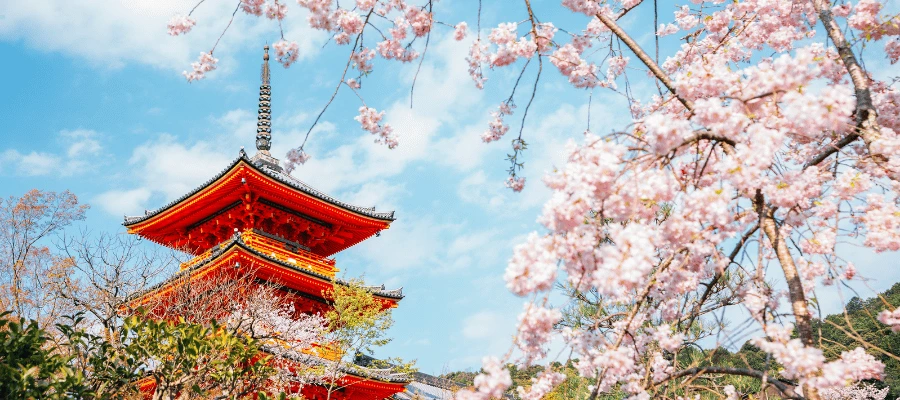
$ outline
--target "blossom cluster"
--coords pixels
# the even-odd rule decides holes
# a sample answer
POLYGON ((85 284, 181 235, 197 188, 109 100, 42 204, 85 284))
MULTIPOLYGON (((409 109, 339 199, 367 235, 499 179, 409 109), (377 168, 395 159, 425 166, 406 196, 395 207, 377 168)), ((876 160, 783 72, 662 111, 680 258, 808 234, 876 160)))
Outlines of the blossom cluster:
POLYGON ((877 317, 878 321, 889 326, 893 332, 900 332, 900 308, 897 308, 892 311, 884 310, 879 313, 877 317))
POLYGON ((509 131, 509 127, 503 120, 504 116, 511 115, 513 114, 514 105, 509 102, 502 102, 499 106, 497 110, 491 113, 492 119, 489 123, 489 128, 482 134, 481 139, 486 143, 498 140, 509 131))
POLYGON ((296 62, 299 56, 299 44, 294 41, 288 41, 283 39, 274 43, 273 46, 275 52, 276 60, 286 68, 290 67, 295 62, 296 62))
POLYGON ((470 389, 463 389, 457 392, 454 398, 457 400, 489 400, 497 398, 502 398, 505 391, 512 383, 511 377, 509 371, 502 366, 499 360, 495 357, 485 357, 483 360, 482 373, 477 375, 474 380, 474 390, 470 389))
POLYGON ((383 111, 379 112, 373 108, 363 106, 359 108, 359 115, 354 119, 360 122, 362 128, 376 136, 376 143, 382 143, 386 145, 391 149, 395 148, 398 144, 397 138, 393 133, 393 128, 387 124, 380 124, 385 112, 383 111))
POLYGON ((525 309, 519 317, 519 326, 515 341, 520 350, 529 357, 526 362, 530 363, 538 360, 546 356, 546 350, 544 346, 549 340, 554 329, 554 325, 561 320, 562 315, 559 310, 546 308, 533 304, 526 304, 525 309))
POLYGON ((188 33, 196 23, 196 20, 189 16, 175 15, 170 21, 167 26, 169 35, 175 36, 188 33))
POLYGON ((205 78, 205 73, 216 69, 218 61, 219 60, 213 57, 211 52, 208 53, 201 53, 197 61, 191 64, 193 71, 189 72, 184 70, 183 74, 188 82, 205 78))
POLYGON ((290 149, 286 155, 287 161, 285 169, 289 174, 295 169, 297 165, 304 164, 308 161, 310 157, 308 153, 301 149, 290 149))

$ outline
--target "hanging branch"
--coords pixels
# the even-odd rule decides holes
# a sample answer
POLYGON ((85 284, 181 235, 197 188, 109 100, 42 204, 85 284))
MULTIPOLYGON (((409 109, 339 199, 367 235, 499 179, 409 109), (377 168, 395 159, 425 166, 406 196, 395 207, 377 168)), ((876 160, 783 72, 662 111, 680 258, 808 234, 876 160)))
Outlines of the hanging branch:
POLYGON ((614 20, 599 12, 596 16, 614 34, 628 46, 632 51, 650 70, 653 74, 669 91, 679 102, 681 102, 688 111, 693 112, 693 103, 677 94, 674 84, 668 76, 649 56, 614 20))

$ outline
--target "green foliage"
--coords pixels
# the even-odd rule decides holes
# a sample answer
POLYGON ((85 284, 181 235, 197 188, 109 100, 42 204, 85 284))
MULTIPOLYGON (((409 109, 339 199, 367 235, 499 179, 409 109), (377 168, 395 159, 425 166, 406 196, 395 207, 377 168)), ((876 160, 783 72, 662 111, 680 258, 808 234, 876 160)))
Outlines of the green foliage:
MULTIPOLYGON (((846 304, 846 314, 836 314, 827 316, 823 321, 814 321, 814 331, 827 359, 831 360, 839 357, 841 352, 861 346, 866 347, 863 343, 867 343, 895 356, 900 355, 900 334, 891 332, 891 328, 877 321, 878 313, 886 309, 888 304, 896 307, 900 306, 900 282, 878 296, 864 300, 854 297, 846 304)), ((900 361, 872 348, 866 350, 885 364, 885 378, 883 382, 873 381, 877 388, 882 388, 886 386, 891 388, 887 398, 895 398, 900 397, 900 361)))
POLYGON ((50 338, 44 330, 40 329, 35 321, 24 321, 10 318, 9 312, 2 312, 0 316, 0 398, 7 399, 65 399, 82 390, 83 376, 80 372, 74 370, 69 363, 71 358, 54 351, 50 338))
MULTIPOLYGON (((393 325, 392 310, 363 286, 361 280, 352 280, 344 284, 334 285, 332 289, 323 293, 324 297, 332 300, 332 307, 325 315, 327 329, 324 335, 324 340, 336 361, 334 365, 316 372, 330 392, 340 388, 335 384, 341 374, 340 368, 351 364, 360 355, 371 356, 376 348, 386 345, 393 339, 388 336, 388 329, 393 325)), ((406 362, 398 358, 372 360, 369 367, 374 368, 389 368, 398 373, 412 373, 416 371, 414 361, 406 362)))
POLYGON ((82 397, 100 399, 115 399, 136 398, 140 395, 134 382, 142 376, 141 368, 143 363, 132 354, 122 349, 118 342, 88 333, 84 330, 78 328, 85 319, 80 315, 68 318, 71 324, 61 324, 57 326, 65 341, 62 348, 70 354, 72 358, 71 363, 86 374, 82 390, 82 397))
POLYGON ((260 344, 250 337, 233 333, 213 321, 205 325, 187 323, 181 319, 176 323, 165 321, 157 321, 136 315, 125 318, 119 341, 125 344, 123 351, 129 357, 141 361, 148 376, 152 377, 156 385, 156 398, 168 398, 178 393, 190 392, 198 396, 207 396, 219 393, 229 393, 232 399, 254 394, 275 371, 267 362, 269 357, 260 355, 260 344))
POLYGON ((325 335, 331 344, 342 355, 346 357, 354 357, 356 353, 372 354, 374 349, 388 344, 391 340, 387 335, 387 331, 394 323, 390 309, 384 309, 384 305, 362 286, 362 281, 351 281, 346 285, 336 285, 324 296, 333 300, 333 307, 326 313, 325 317, 329 332, 325 335))
POLYGON ((456 371, 447 373, 437 376, 440 378, 445 379, 457 384, 462 387, 470 387, 474 385, 474 378, 479 373, 470 371, 456 371))
POLYGON ((0 399, 114 399, 141 398, 135 381, 149 376, 156 385, 155 399, 171 399, 177 395, 204 398, 226 394, 228 398, 284 399, 282 395, 257 394, 277 371, 268 363, 269 357, 261 355, 259 343, 250 337, 234 333, 214 322, 202 325, 176 321, 157 321, 137 314, 123 319, 121 327, 103 337, 88 333, 79 327, 83 321, 81 315, 69 318, 72 324, 58 325, 59 341, 53 341, 34 321, 27 324, 7 318, 8 312, 0 315, 0 399))
MULTIPOLYGON (((885 364, 884 381, 870 381, 878 388, 890 387, 888 398, 900 398, 900 362, 897 358, 900 354, 900 334, 892 332, 890 328, 877 320, 878 312, 900 306, 900 282, 883 293, 866 301, 855 296, 846 304, 846 313, 830 315, 822 320, 814 320, 814 330, 817 335, 816 339, 828 360, 839 358, 841 353, 861 346, 885 364)), ((680 349, 677 354, 671 355, 677 370, 694 367, 713 366, 739 368, 766 371, 772 378, 780 378, 781 366, 767 354, 747 341, 738 351, 733 353, 724 348, 706 349, 690 346, 680 349)), ((565 365, 554 362, 549 367, 566 375, 567 379, 546 397, 550 399, 586 398, 589 394, 588 387, 593 383, 591 379, 580 377, 572 365, 578 360, 568 360, 565 365)), ((761 389, 761 382, 756 378, 740 376, 710 374, 703 377, 704 385, 714 386, 734 385, 739 393, 758 393, 761 389)), ((605 315, 607 311, 598 309, 596 299, 585 297, 566 310, 563 326, 585 326, 585 316, 605 315)), ((522 369, 513 366, 509 368, 514 383, 507 393, 515 398, 515 386, 529 387, 531 380, 545 368, 538 366, 522 369)), ((472 386, 476 372, 451 372, 440 376, 464 386, 472 386)), ((614 393, 599 398, 619 399, 624 396, 614 393)))

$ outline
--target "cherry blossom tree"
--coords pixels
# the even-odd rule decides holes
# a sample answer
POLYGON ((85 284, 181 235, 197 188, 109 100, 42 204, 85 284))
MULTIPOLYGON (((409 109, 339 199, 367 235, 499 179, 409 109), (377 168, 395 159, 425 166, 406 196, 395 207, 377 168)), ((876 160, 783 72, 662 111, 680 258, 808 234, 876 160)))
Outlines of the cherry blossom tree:
MULTIPOLYGON (((561 337, 583 377, 593 380, 592 397, 616 390, 638 399, 669 398, 689 394, 686 383, 706 374, 751 377, 776 388, 784 397, 825 398, 859 381, 882 378, 884 365, 871 355, 879 350, 865 343, 827 361, 815 339, 811 321, 817 316, 816 289, 860 278, 838 244, 861 245, 879 252, 900 250, 900 93, 883 69, 900 59, 900 17, 877 0, 795 1, 747 0, 691 0, 668 14, 659 4, 636 0, 561 0, 561 5, 576 15, 565 25, 543 20, 528 0, 507 3, 510 22, 482 30, 480 8, 474 30, 465 22, 439 22, 430 1, 418 5, 404 0, 298 0, 308 11, 308 26, 328 32, 335 46, 349 46, 348 56, 334 90, 313 127, 341 89, 352 91, 362 102, 358 119, 363 129, 391 148, 399 145, 382 113, 364 103, 361 83, 374 69, 376 55, 388 66, 424 60, 433 28, 444 26, 459 41, 474 36, 466 61, 476 88, 486 87, 491 69, 514 68, 520 71, 507 99, 497 106, 481 139, 489 143, 506 137, 517 99, 525 98, 519 130, 511 142, 508 187, 522 191, 526 122, 540 80, 551 75, 585 91, 607 90, 624 95, 629 103, 622 131, 598 126, 570 142, 566 162, 543 179, 553 192, 538 221, 545 227, 516 248, 505 275, 509 290, 528 300, 520 317, 514 348, 504 359, 528 364, 547 359, 550 340, 561 337), (717 367, 683 367, 678 354, 685 346, 741 332, 784 368, 778 378, 759 370, 717 367), (574 304, 593 294, 594 315, 582 315, 582 324, 562 327, 560 305, 551 306, 550 295, 558 282, 574 304), (648 33, 661 37, 680 34, 681 46, 668 54, 651 54, 634 39, 648 33), (618 21, 639 7, 652 9, 656 18, 651 31, 624 29, 618 21), (659 88, 658 94, 638 98, 630 88, 640 80, 659 88), (726 325, 721 316, 728 309, 750 316, 738 327, 726 325), (536 69, 532 88, 524 94, 516 92, 528 68, 536 69)), ((458 392, 458 399, 487 399, 501 396, 512 382, 500 359, 487 357, 473 389, 458 392)), ((278 1, 240 0, 235 11, 267 16, 282 25, 287 12, 278 1)), ((541 398, 564 378, 550 370, 518 392, 522 398, 541 398)), ((275 45, 279 60, 287 67, 297 59, 296 46, 284 37, 275 45)), ((199 79, 216 66, 211 51, 203 54, 186 78, 199 79)), ((168 28, 172 35, 185 33, 196 23, 189 15, 174 17, 168 28)), ((899 330, 897 304, 878 316, 881 322, 899 330)), ((304 150, 308 134, 288 159, 301 163, 310 157, 304 150)), ((737 396, 734 386, 715 392, 731 399, 737 396)))

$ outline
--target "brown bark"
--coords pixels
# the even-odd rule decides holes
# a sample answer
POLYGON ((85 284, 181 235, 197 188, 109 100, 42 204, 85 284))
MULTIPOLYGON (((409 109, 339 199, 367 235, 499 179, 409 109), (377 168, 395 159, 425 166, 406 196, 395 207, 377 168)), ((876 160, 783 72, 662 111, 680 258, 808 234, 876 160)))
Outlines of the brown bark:
POLYGON ((615 35, 648 67, 653 74, 684 106, 689 111, 693 111, 693 105, 691 101, 682 97, 677 94, 674 84, 668 76, 644 50, 612 19, 602 14, 597 14, 596 17, 615 35))
MULTIPOLYGON (((783 271, 789 291, 789 296, 799 336, 805 346, 814 346, 813 333, 811 323, 811 315, 799 273, 790 251, 775 222, 774 215, 774 209, 765 205, 762 193, 758 191, 754 203, 760 215, 760 226, 772 245, 783 271)), ((811 400, 818 400, 819 396, 815 390, 805 389, 805 396, 811 400)))
POLYGON ((830 146, 824 150, 810 162, 807 166, 820 162, 857 138, 861 136, 869 150, 870 155, 879 163, 886 158, 881 154, 872 152, 871 146, 873 142, 880 138, 881 128, 877 120, 877 111, 873 104, 868 76, 859 63, 850 44, 846 39, 840 27, 834 19, 830 7, 830 2, 826 0, 811 0, 812 3, 830 38, 834 44, 854 86, 856 99, 856 115, 857 121, 856 132, 850 134, 835 145, 830 146))
MULTIPOLYGON (((680 378, 686 376, 694 376, 706 374, 719 374, 751 377, 759 379, 763 379, 767 376, 764 372, 750 369, 723 367, 709 366, 707 367, 698 367, 686 369, 674 373, 662 381, 656 383, 657 385, 665 382, 669 380, 680 378)), ((766 382, 776 387, 785 398, 790 399, 805 399, 794 392, 794 384, 776 379, 766 379, 766 382)))

